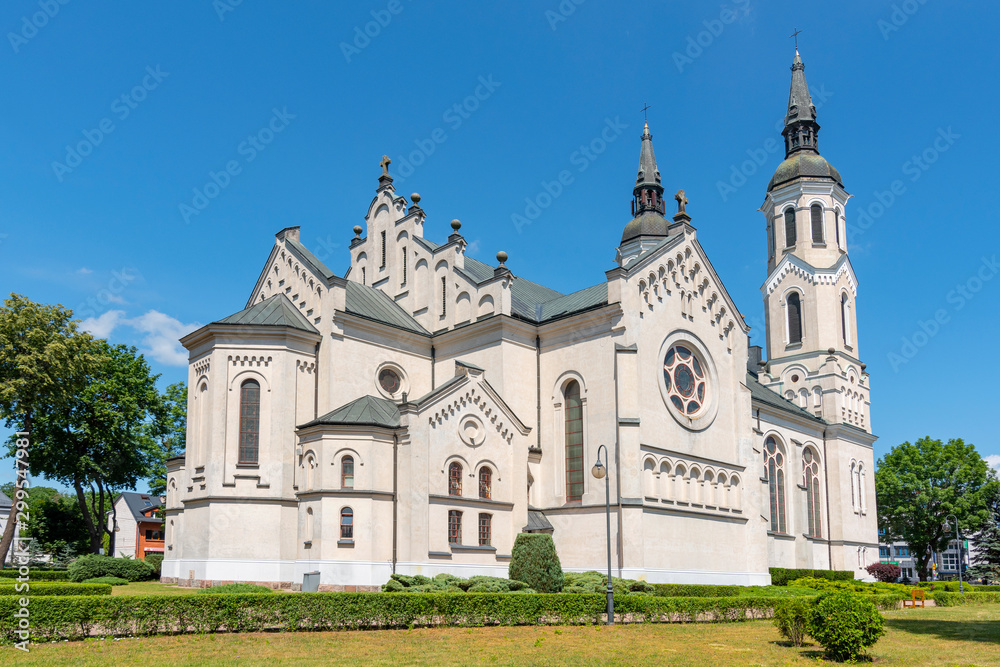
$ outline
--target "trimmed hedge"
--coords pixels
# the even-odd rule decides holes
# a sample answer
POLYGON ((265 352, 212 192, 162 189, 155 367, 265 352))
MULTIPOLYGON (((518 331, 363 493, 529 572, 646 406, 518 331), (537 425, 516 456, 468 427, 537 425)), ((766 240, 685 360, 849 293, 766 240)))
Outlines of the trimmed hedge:
POLYGON ((0 596, 32 597, 37 596, 98 596, 111 595, 111 585, 96 583, 91 584, 62 582, 44 582, 40 583, 28 582, 28 590, 18 590, 18 586, 22 588, 24 584, 0 582, 0 596))
POLYGON ((142 560, 112 557, 92 554, 88 554, 77 559, 68 567, 69 580, 78 582, 97 577, 112 576, 126 579, 130 581, 142 581, 150 579, 153 575, 153 568, 142 560))
MULTIPOLYGON (((745 587, 733 585, 656 584, 652 584, 655 596, 666 597, 730 597, 739 596, 745 587)), ((751 591, 749 595, 754 595, 751 591)))
POLYGON ((809 577, 837 581, 853 581, 855 578, 853 571, 802 569, 769 568, 772 581, 772 585, 781 586, 787 585, 792 580, 809 577))
POLYGON ((120 586, 129 584, 128 580, 122 578, 109 576, 102 577, 97 577, 90 579, 84 580, 82 584, 107 584, 113 586, 120 586))
POLYGON ((939 606, 956 606, 970 604, 1000 604, 1000 592, 971 592, 963 594, 957 592, 935 591, 929 595, 935 602, 939 606))
MULTIPOLYGON (((32 581, 68 581, 68 571, 64 570, 37 570, 29 568, 28 579, 32 581)), ((21 576, 17 570, 12 569, 0 570, 0 583, 6 583, 7 580, 15 580, 21 576)))
POLYGON ((246 583, 232 583, 201 589, 195 593, 200 594, 231 595, 236 594, 269 594, 274 593, 273 589, 265 586, 246 583))
MULTIPOLYGON (((438 625, 460 626, 594 624, 602 622, 607 598, 601 595, 553 594, 462 594, 302 593, 291 595, 214 595, 71 597, 38 598, 31 601, 32 641, 76 640, 92 636, 145 636, 168 633, 244 632, 397 628, 438 625)), ((771 617, 775 608, 788 603, 788 599, 769 597, 668 598, 633 595, 616 598, 615 605, 619 620, 631 622, 730 622, 771 617)), ((17 597, 0 597, 0 642, 15 642, 17 597)), ((894 596, 870 596, 879 608, 895 608, 897 602, 894 596)))

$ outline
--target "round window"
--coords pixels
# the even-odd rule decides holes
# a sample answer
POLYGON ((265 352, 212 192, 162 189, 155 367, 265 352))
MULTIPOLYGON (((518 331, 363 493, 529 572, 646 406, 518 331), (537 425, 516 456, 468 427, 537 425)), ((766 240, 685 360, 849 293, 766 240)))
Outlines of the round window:
POLYGON ((394 394, 400 389, 401 381, 399 374, 391 368, 385 368, 379 373, 378 380, 381 387, 387 394, 394 394))
POLYGON ((696 416, 705 406, 708 380, 702 364, 689 347, 680 344, 669 347, 664 359, 664 382, 669 400, 680 413, 690 417, 696 416))

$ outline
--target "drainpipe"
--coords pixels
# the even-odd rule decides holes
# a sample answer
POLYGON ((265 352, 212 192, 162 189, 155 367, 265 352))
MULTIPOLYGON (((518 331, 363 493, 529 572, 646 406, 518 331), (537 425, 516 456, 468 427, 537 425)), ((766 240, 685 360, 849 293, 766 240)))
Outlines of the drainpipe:
POLYGON ((320 364, 319 361, 320 343, 317 342, 314 355, 315 357, 314 380, 314 419, 318 418, 318 403, 319 373, 320 364))
POLYGON ((431 355, 431 390, 433 391, 435 388, 435 369, 436 351, 434 346, 432 345, 430 349, 431 355))
POLYGON ((541 385, 540 376, 540 336, 536 335, 536 404, 536 445, 537 449, 541 450, 541 434, 540 430, 541 408, 541 398, 540 389, 541 385))
POLYGON ((618 352, 614 349, 614 375, 615 397, 615 446, 617 513, 618 520, 616 544, 617 544, 619 577, 622 577, 623 561, 623 546, 622 523, 623 517, 620 484, 621 486, 620 443, 619 388, 618 361, 618 352))
POLYGON ((823 436, 824 458, 825 463, 824 467, 825 485, 825 499, 828 531, 828 564, 830 569, 833 569, 832 556, 832 531, 829 494, 829 460, 827 456, 827 430, 824 426, 823 436))
POLYGON ((398 434, 394 432, 393 437, 393 516, 392 545, 392 574, 396 574, 398 536, 397 538, 398 522, 397 518, 398 502, 398 434))

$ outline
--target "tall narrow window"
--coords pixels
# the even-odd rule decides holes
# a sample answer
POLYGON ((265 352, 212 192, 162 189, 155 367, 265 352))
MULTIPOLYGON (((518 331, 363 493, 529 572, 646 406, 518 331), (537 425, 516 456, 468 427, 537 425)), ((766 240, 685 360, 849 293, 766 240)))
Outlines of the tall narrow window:
POLYGON ((442 276, 441 281, 441 294, 442 298, 441 307, 441 317, 445 317, 447 308, 447 278, 442 276))
POLYGON ((768 236, 768 243, 769 257, 773 257, 776 253, 775 232, 775 228, 773 223, 768 226, 767 232, 768 236))
POLYGON ((361 267, 361 275, 362 281, 361 281, 363 285, 366 285, 366 269, 365 267, 361 267))
POLYGON ((449 480, 448 491, 449 495, 462 496, 462 474, 463 470, 461 464, 457 462, 452 462, 449 467, 449 480))
POLYGON ((567 385, 564 393, 565 429, 566 490, 567 502, 576 502, 582 499, 584 488, 584 463, 582 406, 579 383, 574 380, 567 385))
POLYGON ((813 243, 821 243, 824 241, 823 226, 823 208, 818 204, 813 204, 811 207, 811 216, 812 238, 813 243))
POLYGON ((254 464, 258 463, 259 447, 260 395, 260 384, 254 380, 247 380, 241 384, 240 416, 239 464, 254 464))
POLYGON ((822 536, 819 487, 819 463, 812 450, 807 448, 803 454, 803 469, 805 488, 807 499, 807 535, 818 538, 822 536))
POLYGON ((785 246, 790 247, 794 246, 796 242, 795 212, 793 208, 789 208, 784 211, 785 231, 785 246))
POLYGON ((407 279, 407 251, 406 247, 403 247, 402 252, 402 276, 401 285, 406 285, 407 279))
POLYGON ((834 222, 835 220, 835 236, 838 249, 841 247, 840 236, 840 230, 841 212, 838 207, 835 211, 834 222))
POLYGON ((381 268, 385 268, 386 264, 386 231, 381 231, 381 268))
POLYGON ((479 469, 479 497, 485 499, 491 499, 491 486, 492 472, 490 468, 484 465, 479 469))
POLYGON ((787 297, 788 337, 789 344, 801 343, 803 335, 802 326, 801 299, 799 295, 793 292, 787 297))
POLYGON ((462 512, 457 510, 449 510, 448 515, 448 536, 449 544, 462 544, 462 512))
POLYGON ((786 533, 784 486, 783 455, 774 438, 768 437, 765 443, 765 475, 769 488, 770 510, 770 531, 777 533, 786 533))
POLYGON ((486 513, 479 513, 479 546, 491 546, 491 515, 486 513))
POLYGON ((340 539, 353 540, 353 511, 351 507, 346 507, 341 510, 340 529, 340 539))
POLYGON ((346 489, 350 489, 354 488, 354 461, 353 457, 348 455, 342 458, 341 471, 341 488, 346 489))
POLYGON ((850 469, 852 503, 852 507, 855 513, 860 512, 860 506, 857 487, 856 476, 856 465, 852 461, 850 469))
POLYGON ((849 345, 851 342, 849 334, 849 306, 847 294, 842 294, 841 303, 842 337, 845 345, 849 345))

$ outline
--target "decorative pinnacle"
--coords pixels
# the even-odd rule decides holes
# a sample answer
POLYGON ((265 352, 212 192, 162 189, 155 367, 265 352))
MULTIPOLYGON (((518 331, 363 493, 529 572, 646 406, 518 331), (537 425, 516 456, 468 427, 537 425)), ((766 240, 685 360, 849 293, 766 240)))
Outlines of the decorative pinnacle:
POLYGON ((504 265, 508 258, 508 254, 501 250, 496 254, 496 258, 500 266, 505 266, 504 265))
POLYGON ((462 225, 460 221, 457 219, 453 219, 450 223, 454 233, 458 233, 458 232, 462 225))
POLYGON ((411 194, 411 200, 414 205, 418 205, 421 199, 421 196, 417 193, 415 192, 411 194))
POLYGON ((356 236, 356 238, 360 238, 361 233, 364 229, 360 226, 355 226, 354 225, 353 230, 356 236))

